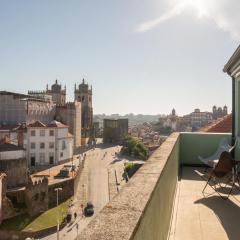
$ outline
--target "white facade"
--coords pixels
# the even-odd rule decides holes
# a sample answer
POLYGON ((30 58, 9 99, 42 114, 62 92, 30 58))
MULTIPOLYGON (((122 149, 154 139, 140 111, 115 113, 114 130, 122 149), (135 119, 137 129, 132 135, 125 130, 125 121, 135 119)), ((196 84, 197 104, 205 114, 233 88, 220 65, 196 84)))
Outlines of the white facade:
POLYGON ((55 122, 48 125, 41 124, 43 125, 35 124, 35 123, 28 125, 26 135, 24 139, 24 144, 27 150, 27 158, 29 166, 50 165, 61 164, 61 163, 72 159, 73 155, 73 138, 71 134, 70 136, 68 132, 68 128, 69 127, 57 122, 55 122))
POLYGON ((25 151, 23 150, 17 150, 15 151, 4 151, 0 152, 0 160, 11 160, 16 159, 25 158, 25 151))

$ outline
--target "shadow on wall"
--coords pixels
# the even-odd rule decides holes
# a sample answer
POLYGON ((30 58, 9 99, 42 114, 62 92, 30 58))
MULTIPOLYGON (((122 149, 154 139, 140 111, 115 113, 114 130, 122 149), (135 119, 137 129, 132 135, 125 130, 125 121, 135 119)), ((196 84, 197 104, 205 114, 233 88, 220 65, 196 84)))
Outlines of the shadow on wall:
POLYGON ((202 204, 213 210, 216 215, 217 215, 220 222, 223 227, 224 228, 229 240, 235 240, 239 239, 240 234, 239 221, 240 211, 240 207, 230 200, 224 200, 219 196, 211 196, 213 197, 204 198, 200 199, 195 202, 195 204, 202 204))

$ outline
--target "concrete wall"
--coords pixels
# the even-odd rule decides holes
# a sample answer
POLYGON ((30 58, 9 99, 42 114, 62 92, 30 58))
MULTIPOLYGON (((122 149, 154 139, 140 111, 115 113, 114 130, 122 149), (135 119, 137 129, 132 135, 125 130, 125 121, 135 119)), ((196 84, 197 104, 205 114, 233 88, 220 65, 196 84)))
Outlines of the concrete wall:
POLYGON ((119 192, 88 225, 81 233, 77 239, 86 240, 130 240, 163 240, 167 239, 171 219, 172 209, 178 174, 180 149, 179 134, 174 133, 161 145, 149 159, 119 192))
POLYGON ((175 192, 178 176, 179 162, 180 144, 178 139, 170 153, 167 157, 167 161, 161 174, 155 189, 152 194, 151 198, 145 209, 145 211, 140 224, 136 231, 136 233, 133 238, 133 240, 137 240, 154 239, 163 240, 167 239, 170 224, 171 220, 172 210, 174 200, 175 192))
POLYGON ((202 164, 200 160, 199 161, 198 156, 206 157, 210 156, 215 153, 219 145, 220 140, 223 138, 227 138, 229 142, 230 145, 231 143, 231 134, 217 133, 202 133, 197 132, 193 133, 181 133, 180 136, 180 150, 181 148, 180 154, 181 164, 194 164, 198 165, 202 164))

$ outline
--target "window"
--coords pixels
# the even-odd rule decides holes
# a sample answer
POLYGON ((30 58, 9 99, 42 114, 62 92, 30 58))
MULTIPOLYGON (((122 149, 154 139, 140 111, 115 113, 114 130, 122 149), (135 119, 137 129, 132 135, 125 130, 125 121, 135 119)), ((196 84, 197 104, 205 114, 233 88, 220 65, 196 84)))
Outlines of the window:
POLYGON ((35 154, 31 154, 30 156, 31 166, 35 166, 35 154))
POLYGON ((66 149, 66 143, 63 139, 62 144, 62 150, 66 149))
POLYGON ((61 152, 60 155, 60 157, 63 157, 63 152, 61 152))
POLYGON ((40 153, 39 157, 40 161, 40 163, 44 163, 45 161, 45 153, 40 153))
POLYGON ((54 130, 49 130, 49 136, 54 136, 54 130))
POLYGON ((35 130, 31 130, 31 136, 36 136, 36 134, 35 130))
POLYGON ((45 144, 46 143, 42 142, 40 144, 40 149, 44 149, 45 148, 45 144))
POLYGON ((54 164, 54 154, 55 153, 51 152, 49 154, 49 164, 54 164))
POLYGON ((49 148, 52 149, 54 148, 54 142, 49 142, 49 148))
POLYGON ((30 146, 31 144, 31 149, 35 149, 36 147, 36 146, 35 142, 31 142, 30 146))
POLYGON ((45 130, 40 130, 40 136, 45 136, 45 130))

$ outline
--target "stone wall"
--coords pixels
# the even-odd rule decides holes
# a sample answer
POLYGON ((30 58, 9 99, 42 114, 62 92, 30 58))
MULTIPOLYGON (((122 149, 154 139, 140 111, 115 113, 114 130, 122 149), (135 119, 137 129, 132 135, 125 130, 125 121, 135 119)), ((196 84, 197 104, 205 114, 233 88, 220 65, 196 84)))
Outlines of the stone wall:
POLYGON ((58 188, 62 188, 61 192, 60 190, 58 195, 59 201, 59 203, 64 201, 68 199, 74 195, 74 180, 72 177, 71 179, 67 179, 67 180, 52 184, 48 186, 48 194, 49 206, 55 206, 56 204, 56 191, 53 189, 58 188))
POLYGON ((25 195, 25 202, 27 207, 27 211, 30 216, 34 216, 37 215, 42 212, 47 210, 48 208, 48 180, 47 178, 43 178, 43 179, 33 182, 30 179, 26 186, 25 195))
POLYGON ((7 197, 6 192, 7 187, 6 186, 6 177, 3 177, 2 180, 1 199, 2 203, 0 204, 2 205, 1 220, 7 219, 15 216, 16 214, 16 212, 10 199, 7 197))
POLYGON ((74 102, 66 103, 66 105, 64 106, 58 106, 56 110, 56 119, 61 122, 69 126, 69 132, 74 135, 74 147, 80 147, 81 145, 81 103, 76 101, 74 102))
POLYGON ((0 170, 6 173, 7 177, 7 188, 12 188, 16 187, 25 186, 27 182, 27 165, 26 158, 18 158, 20 159, 15 159, 9 160, 11 159, 5 160, 0 160, 0 170))
POLYGON ((107 143, 118 143, 123 141, 124 139, 128 134, 128 119, 104 119, 103 139, 103 142, 107 143))

